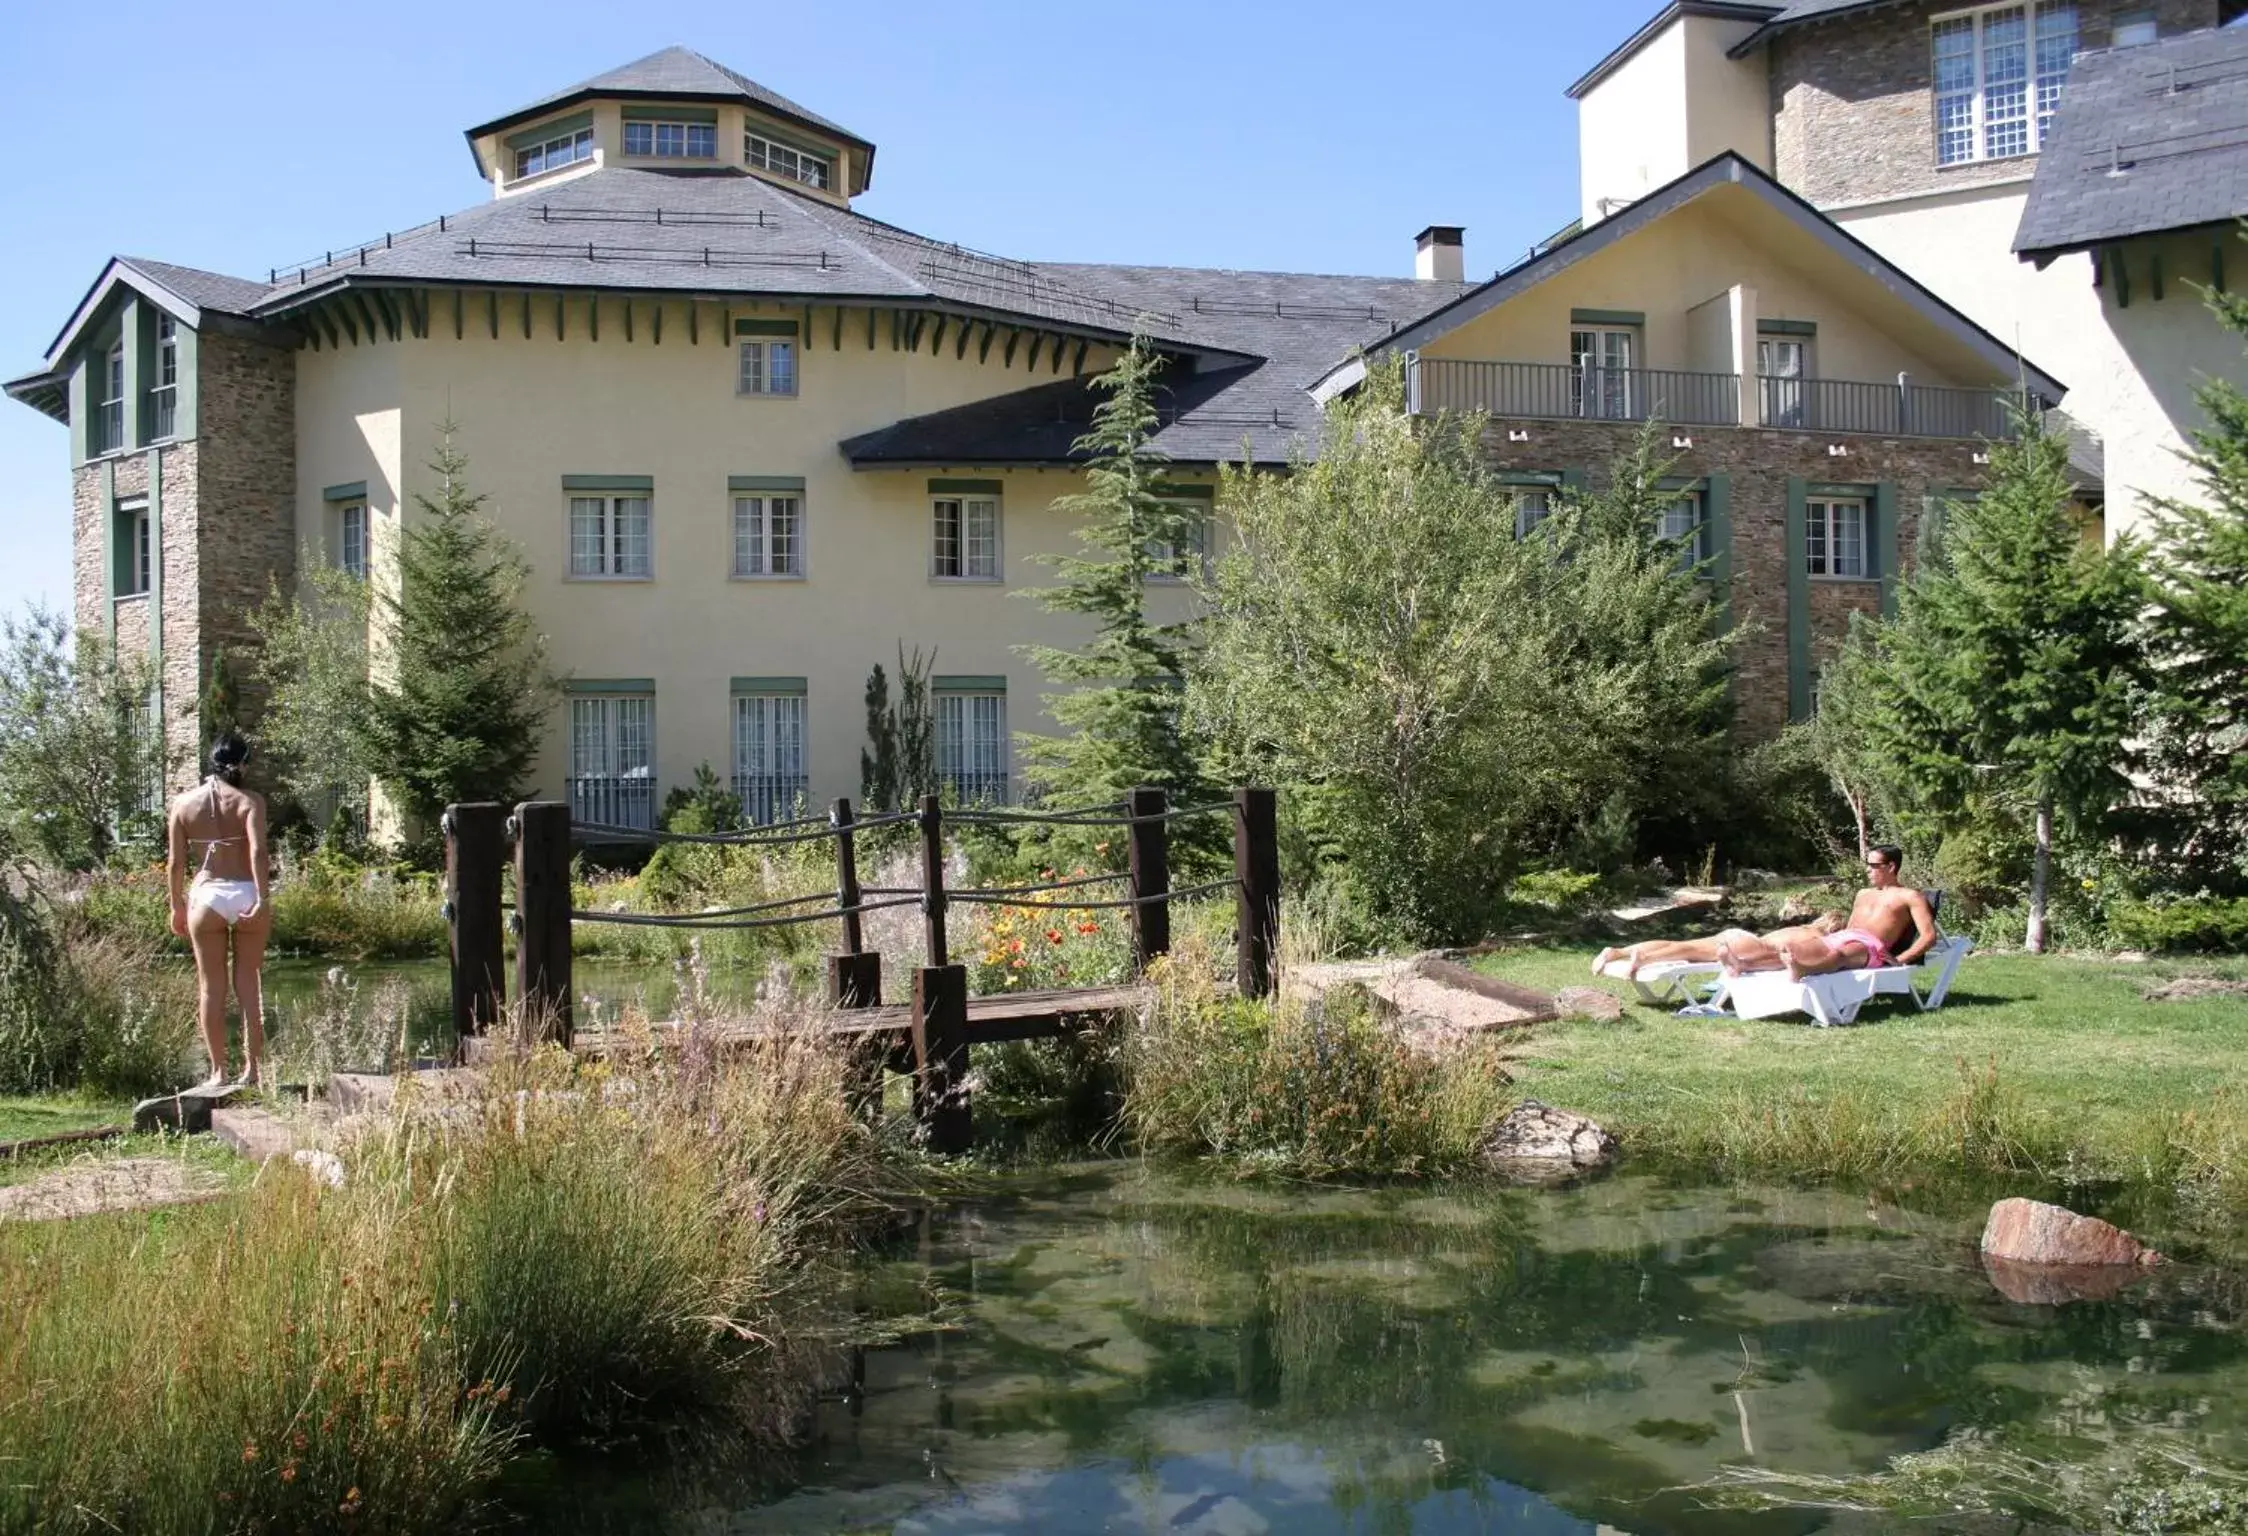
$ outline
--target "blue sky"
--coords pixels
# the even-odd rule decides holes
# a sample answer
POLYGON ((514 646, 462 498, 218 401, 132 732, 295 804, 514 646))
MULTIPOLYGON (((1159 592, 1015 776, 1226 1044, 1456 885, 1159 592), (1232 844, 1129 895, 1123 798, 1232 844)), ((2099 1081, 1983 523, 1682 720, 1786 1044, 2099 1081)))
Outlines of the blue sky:
MULTIPOLYGON (((860 210, 924 233, 1017 258, 1409 274, 1412 234, 1430 222, 1466 225, 1469 276, 1487 276, 1576 214, 1575 111, 1563 88, 1657 8, 1657 0, 1580 0, 1554 8, 1508 0, 1254 0, 998 3, 639 7, 552 0, 521 7, 388 0, 382 5, 0 1, 0 198, 0 373, 30 370, 110 254, 142 255, 246 276, 484 200, 461 129, 674 42, 702 51, 877 143, 876 179, 860 210)), ((69 490, 63 428, 14 401, 0 401, 0 613, 69 599, 69 490)))

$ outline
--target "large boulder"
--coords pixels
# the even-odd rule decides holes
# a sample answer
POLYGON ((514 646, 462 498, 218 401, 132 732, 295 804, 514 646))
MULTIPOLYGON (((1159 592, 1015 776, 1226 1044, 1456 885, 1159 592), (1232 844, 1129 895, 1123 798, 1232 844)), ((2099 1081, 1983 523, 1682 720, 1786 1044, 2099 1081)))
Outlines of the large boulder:
POLYGON ((2018 1197, 1999 1201, 1991 1208, 1981 1240, 1983 1254, 2016 1264, 2087 1266, 2133 1266, 2161 1263, 2161 1255, 2139 1243, 2131 1234, 2100 1219, 2083 1216, 2058 1206, 2018 1197))
POLYGON ((1613 1162, 1620 1147, 1615 1137, 1589 1118, 1529 1099, 1519 1104, 1490 1130, 1481 1149, 1482 1160, 1495 1170, 1516 1175, 1547 1172, 1564 1174, 1577 1170, 1601 1167, 1613 1162))

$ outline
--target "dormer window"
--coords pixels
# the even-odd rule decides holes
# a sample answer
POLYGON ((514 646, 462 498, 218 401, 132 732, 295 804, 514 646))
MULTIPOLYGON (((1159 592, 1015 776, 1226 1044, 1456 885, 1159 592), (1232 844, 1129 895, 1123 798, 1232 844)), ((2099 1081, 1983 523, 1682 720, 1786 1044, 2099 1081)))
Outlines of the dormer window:
POLYGON ((769 140, 751 131, 745 137, 745 157, 749 165, 824 191, 830 188, 833 168, 830 159, 769 140))
POLYGON ((592 128, 588 125, 518 147, 515 151, 515 177, 521 179, 591 159, 594 153, 592 128))
POLYGON ((711 159, 716 157, 716 123, 660 120, 627 120, 624 124, 624 152, 630 156, 666 158, 711 159))

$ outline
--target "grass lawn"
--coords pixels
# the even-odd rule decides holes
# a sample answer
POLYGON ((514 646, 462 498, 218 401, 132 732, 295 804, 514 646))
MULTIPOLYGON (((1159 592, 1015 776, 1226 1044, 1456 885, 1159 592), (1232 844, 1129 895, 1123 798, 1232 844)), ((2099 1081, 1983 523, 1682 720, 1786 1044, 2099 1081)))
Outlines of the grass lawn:
MULTIPOLYGON (((1883 1175, 1924 1168, 2039 1172, 2061 1180, 2115 1178, 2167 1186, 2225 1186, 2234 1199, 2248 1190, 2248 996, 2147 1001, 2145 990, 2185 974, 2248 977, 2248 962, 2118 962, 2091 957, 1970 954, 1942 1011, 1922 1014, 1906 998, 1869 1002, 1852 1028, 1821 1030, 1801 1020, 1692 1020, 1632 1002, 1621 1022, 1574 1020, 1538 1028, 1513 1045, 1509 1067, 1523 1093, 1593 1116, 1641 1152, 1813 1175, 1883 1175)), ((1590 984, 1628 997, 1625 983, 1588 977, 1590 949, 1518 948, 1479 958, 1479 970, 1543 988, 1590 984)))
POLYGON ((0 1143, 41 1137, 98 1126, 131 1122, 133 1105, 131 1100, 110 1100, 69 1095, 46 1096, 0 1096, 0 1143))

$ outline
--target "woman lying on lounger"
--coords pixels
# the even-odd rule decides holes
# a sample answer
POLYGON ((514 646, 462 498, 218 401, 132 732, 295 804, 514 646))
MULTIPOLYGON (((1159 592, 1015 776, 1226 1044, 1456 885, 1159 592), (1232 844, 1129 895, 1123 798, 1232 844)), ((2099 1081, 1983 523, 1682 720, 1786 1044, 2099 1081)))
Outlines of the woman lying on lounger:
POLYGON ((1793 955, 1800 964, 1827 952, 1824 936, 1842 929, 1847 919, 1841 912, 1823 912, 1807 924, 1781 927, 1761 936, 1742 928, 1731 928, 1704 939, 1676 941, 1645 941, 1601 950, 1592 963, 1593 974, 1600 975, 1615 961, 1624 961, 1623 979, 1632 980, 1643 966, 1664 962, 1731 964, 1736 969, 1781 969, 1793 955))

